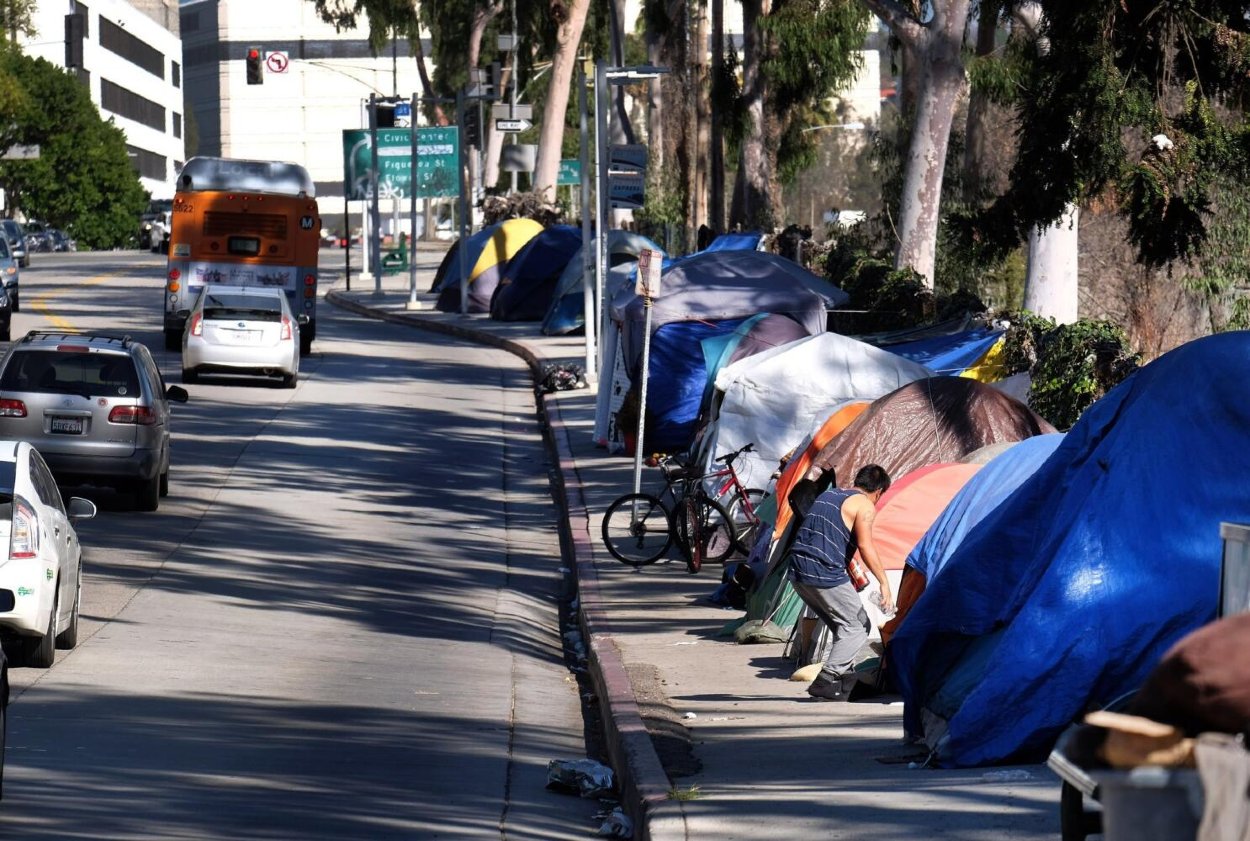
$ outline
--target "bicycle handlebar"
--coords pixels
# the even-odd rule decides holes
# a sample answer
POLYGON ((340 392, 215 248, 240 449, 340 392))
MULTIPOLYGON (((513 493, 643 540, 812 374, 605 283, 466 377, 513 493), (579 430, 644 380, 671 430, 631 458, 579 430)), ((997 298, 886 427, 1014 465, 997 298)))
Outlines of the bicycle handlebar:
POLYGON ((716 463, 725 463, 728 467, 740 455, 747 452, 753 452, 755 443, 751 442, 737 450, 715 459, 716 463))

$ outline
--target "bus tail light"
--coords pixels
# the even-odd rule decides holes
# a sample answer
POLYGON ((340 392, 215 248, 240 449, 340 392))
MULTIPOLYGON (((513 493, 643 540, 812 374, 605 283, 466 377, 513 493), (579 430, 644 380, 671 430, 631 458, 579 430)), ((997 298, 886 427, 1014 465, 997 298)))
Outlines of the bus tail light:
POLYGON ((203 333, 203 324, 202 313, 196 312, 191 317, 189 326, 190 334, 194 336, 201 336, 203 333))
POLYGON ((168 275, 167 290, 172 293, 178 292, 180 288, 180 283, 181 271, 175 267, 169 270, 168 275))
POLYGON ((304 283, 306 287, 316 286, 317 278, 315 274, 309 273, 304 276, 304 283))
POLYGON ((15 496, 13 505, 12 530, 9 551, 9 558, 32 558, 38 555, 38 519, 34 510, 27 501, 19 496, 15 496))
POLYGON ((284 341, 288 341, 292 339, 292 330, 290 318, 284 315, 282 318, 281 323, 280 340, 284 341))
POLYGON ((109 412, 108 421, 112 423, 142 425, 154 425, 157 419, 155 413, 151 408, 143 406, 116 406, 109 412))
POLYGON ((7 399, 0 399, 0 417, 7 417, 20 418, 27 417, 27 409, 23 401, 19 400, 5 398, 7 399))

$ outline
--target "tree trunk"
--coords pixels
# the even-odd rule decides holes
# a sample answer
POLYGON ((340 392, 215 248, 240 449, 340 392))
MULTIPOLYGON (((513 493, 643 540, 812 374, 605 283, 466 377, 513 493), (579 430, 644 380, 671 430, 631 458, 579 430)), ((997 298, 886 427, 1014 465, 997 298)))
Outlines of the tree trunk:
POLYGON ((568 100, 568 94, 577 58, 577 53, 588 10, 589 0, 568 0, 568 5, 561 5, 558 0, 553 0, 553 9, 559 5, 565 15, 557 31, 557 45, 552 64, 549 90, 539 134, 537 161, 534 177, 534 190, 544 194, 548 200, 554 201, 568 100))
POLYGON ((481 50, 481 42, 486 29, 492 20, 503 11, 503 0, 476 7, 469 35, 467 67, 471 71, 479 66, 481 50))
MULTIPOLYGON (((613 136, 621 138, 612 142, 633 144, 637 142, 626 104, 626 92, 624 86, 614 85, 612 89, 612 108, 615 113, 612 118, 613 136)), ((616 66, 626 66, 623 27, 625 13, 626 0, 610 0, 608 5, 610 14, 609 21, 610 44, 612 57, 611 63, 616 66)))
POLYGON ((963 36, 970 0, 945 0, 933 6, 933 20, 908 38, 923 63, 924 79, 916 109, 904 174, 899 226, 899 242, 895 263, 897 269, 911 268, 922 277, 926 286, 933 287, 945 160, 954 113, 966 82, 961 55, 963 36))
MULTIPOLYGON (((504 137, 504 133, 496 130, 494 118, 486 119, 483 130, 486 134, 484 156, 484 163, 483 186, 487 189, 497 187, 500 175, 500 160, 504 137)), ((500 80, 501 90, 507 88, 512 76, 512 68, 510 63, 501 69, 500 80)), ((484 105, 489 116, 490 102, 484 105)))
POLYGON ((723 116, 719 111, 718 102, 724 97, 719 88, 724 72, 724 0, 711 0, 711 65, 712 79, 709 116, 710 126, 709 170, 709 216, 707 224, 717 233, 724 231, 724 208, 725 172, 724 159, 723 116))
POLYGON ((693 48, 692 63, 694 72, 695 100, 693 104, 695 148, 696 154, 692 156, 693 188, 691 195, 691 214, 687 221, 687 242, 696 243, 698 227, 708 221, 709 163, 707 152, 710 145, 710 81, 708 63, 709 22, 707 0, 698 0, 693 4, 695 17, 692 22, 693 48))
MULTIPOLYGON (((966 200, 974 201, 978 199, 985 181, 987 169, 985 164, 991 153, 986 123, 989 110, 989 103, 985 94, 974 90, 970 94, 966 125, 965 149, 963 163, 966 200)), ((993 54, 996 44, 998 17, 996 5, 989 3, 981 3, 975 52, 978 57, 985 57, 993 54)))
POLYGON ((1059 324, 1073 323, 1078 319, 1078 253, 1079 208, 1069 203, 1063 217, 1045 229, 1031 229, 1028 239, 1028 262, 1025 279, 1023 308, 1037 315, 1052 318, 1059 324))
POLYGON ((731 213, 731 223, 748 228, 761 227, 769 222, 767 216, 771 203, 769 196, 770 174, 768 170, 769 157, 764 147, 766 138, 764 81, 761 69, 763 54, 761 19, 765 16, 768 0, 743 0, 743 95, 748 121, 746 135, 743 139, 731 213))
MULTIPOLYGON (((441 104, 435 101, 437 95, 432 84, 425 62, 424 47, 422 39, 419 33, 413 44, 414 56, 422 90, 422 94, 429 101, 431 108, 430 112, 432 121, 436 126, 447 126, 451 122, 447 116, 441 104)), ((415 119, 412 124, 416 125, 415 119)))
MULTIPOLYGON (((666 160, 664 144, 665 140, 664 121, 663 77, 658 76, 648 80, 647 101, 647 139, 649 151, 649 163, 654 174, 664 171, 666 160)), ((662 66, 662 46, 660 36, 648 28, 645 36, 648 61, 652 66, 662 66)))

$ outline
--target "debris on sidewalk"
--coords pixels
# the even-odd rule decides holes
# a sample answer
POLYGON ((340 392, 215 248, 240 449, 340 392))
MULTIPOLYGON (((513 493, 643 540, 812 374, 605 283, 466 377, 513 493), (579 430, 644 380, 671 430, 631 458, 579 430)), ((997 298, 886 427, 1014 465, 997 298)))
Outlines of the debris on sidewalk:
POLYGON ((551 760, 548 764, 547 788, 572 793, 577 793, 584 798, 592 798, 613 792, 615 785, 614 773, 610 767, 591 759, 551 760))
POLYGON ((581 389, 589 387, 584 371, 580 366, 573 364, 553 364, 545 367, 537 389, 540 393, 549 394, 557 391, 581 389))
POLYGON ((598 837, 621 838, 634 838, 632 821, 625 814, 622 807, 618 806, 606 815, 606 819, 597 832, 598 837))

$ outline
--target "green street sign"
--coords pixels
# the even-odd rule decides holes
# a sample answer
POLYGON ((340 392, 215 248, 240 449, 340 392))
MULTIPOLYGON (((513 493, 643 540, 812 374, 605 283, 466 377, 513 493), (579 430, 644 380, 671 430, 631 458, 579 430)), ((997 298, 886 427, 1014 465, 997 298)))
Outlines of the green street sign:
POLYGON ((559 163, 559 168, 557 178, 557 186, 565 186, 580 185, 581 181, 581 164, 579 159, 562 159, 559 163))
MULTIPOLYGON (((418 133, 416 194, 418 198, 459 196, 459 131, 457 127, 417 128, 418 133)), ((378 129, 378 190, 380 198, 403 198, 411 195, 413 166, 411 128, 378 129)), ((359 200, 368 199, 372 162, 369 131, 365 129, 344 129, 343 140, 345 189, 349 199, 359 200)))

